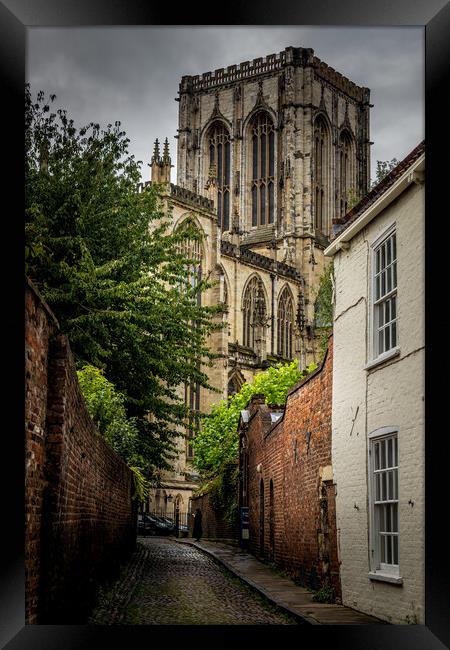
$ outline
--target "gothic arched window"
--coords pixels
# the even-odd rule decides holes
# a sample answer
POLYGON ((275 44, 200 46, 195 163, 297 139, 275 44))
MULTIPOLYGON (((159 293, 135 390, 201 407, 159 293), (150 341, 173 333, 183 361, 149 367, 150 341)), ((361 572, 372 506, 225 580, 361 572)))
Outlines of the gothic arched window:
MULTIPOLYGON (((188 276, 183 276, 182 287, 195 289, 201 281, 202 275, 202 247, 199 239, 190 239, 186 238, 178 244, 178 250, 189 263, 187 267, 188 276)), ((200 406, 200 383, 191 381, 184 384, 184 402, 187 409, 186 432, 187 437, 186 446, 186 454, 188 459, 193 458, 194 454, 192 439, 195 434, 195 430, 198 425, 200 406)), ((192 220, 188 219, 181 224, 177 230, 180 230, 195 227, 192 220)), ((199 290, 196 294, 197 305, 201 305, 201 293, 199 290)), ((196 327, 195 321, 191 326, 196 327)))
POLYGON ((348 212, 349 191, 354 190, 353 167, 353 155, 352 139, 350 133, 345 129, 340 136, 340 158, 339 162, 340 174, 339 184, 340 192, 340 216, 344 216, 348 212))
POLYGON ((255 325, 258 319, 258 310, 265 312, 266 308, 265 303, 265 299, 261 281, 258 277, 254 276, 248 284, 244 294, 243 303, 243 345, 252 348, 255 346, 255 325))
POLYGON ((209 168, 210 174, 216 178, 217 184, 217 197, 218 225, 224 231, 229 230, 230 224, 230 176, 231 172, 230 157, 230 134, 228 130, 222 122, 215 122, 211 127, 209 131, 207 140, 209 159, 209 168))
POLYGON ((329 164, 329 145, 328 130, 324 118, 320 116, 316 119, 314 131, 314 175, 315 197, 315 228, 325 233, 328 227, 327 212, 327 175, 329 164))
MULTIPOLYGON (((188 277, 183 280, 184 284, 190 286, 194 289, 200 283, 202 275, 202 248, 200 239, 190 239, 186 238, 178 244, 178 252, 187 260, 189 260, 189 266, 187 266, 188 273, 188 277)), ((191 220, 187 218, 177 229, 177 231, 181 231, 182 229, 195 228, 191 220)), ((198 304, 200 304, 201 296, 201 292, 197 292, 197 298, 198 304)))
POLYGON ((273 121, 267 113, 260 110, 254 117, 250 124, 251 152, 251 195, 252 217, 252 226, 270 224, 274 222, 274 193, 275 161, 275 134, 273 121))
POLYGON ((294 316, 293 301, 289 290, 286 286, 281 293, 278 302, 277 335, 277 343, 278 355, 288 359, 292 359, 292 346, 293 332, 294 316))

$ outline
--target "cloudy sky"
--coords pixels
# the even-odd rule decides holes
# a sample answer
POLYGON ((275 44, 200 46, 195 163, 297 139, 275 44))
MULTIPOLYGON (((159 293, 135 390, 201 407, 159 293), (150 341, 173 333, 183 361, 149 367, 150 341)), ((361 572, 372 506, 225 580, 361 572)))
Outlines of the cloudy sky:
MULTIPOLYGON (((182 75, 194 75, 282 51, 288 46, 313 48, 316 56, 356 83, 371 88, 371 138, 373 142, 371 166, 373 178, 377 160, 401 159, 424 138, 424 29, 420 27, 262 27, 254 26, 232 27, 182 27, 140 27, 28 28, 27 49, 27 78, 34 93, 40 90, 57 95, 57 105, 65 108, 78 126, 95 121, 104 126, 119 119, 130 140, 130 151, 142 162, 142 180, 149 180, 149 164, 155 138, 169 138, 172 160, 176 165, 176 130, 178 125, 176 96, 182 75)), ((176 167, 171 180, 176 181, 176 167)))

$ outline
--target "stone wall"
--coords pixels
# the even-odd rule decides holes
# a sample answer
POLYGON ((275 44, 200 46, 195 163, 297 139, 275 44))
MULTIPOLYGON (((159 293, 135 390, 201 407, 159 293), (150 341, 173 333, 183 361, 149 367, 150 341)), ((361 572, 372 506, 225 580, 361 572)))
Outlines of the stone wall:
POLYGON ((255 396, 249 404, 249 421, 247 427, 241 422, 240 428, 241 464, 241 505, 249 506, 249 548, 256 555, 274 562, 285 569, 302 584, 317 589, 328 583, 334 587, 336 595, 340 597, 339 568, 337 550, 335 514, 335 487, 331 463, 331 438, 332 340, 330 339, 327 355, 320 368, 291 390, 282 416, 274 425, 272 415, 281 408, 265 405, 262 396, 255 396))
POLYGON ((136 538, 136 511, 132 496, 134 490, 132 473, 99 434, 85 407, 67 337, 60 333, 56 319, 31 284, 27 282, 25 321, 26 349, 26 401, 25 416, 26 473, 25 496, 26 534, 25 557, 26 581, 26 623, 68 624, 82 623, 95 593, 96 584, 112 575, 134 547, 136 538))

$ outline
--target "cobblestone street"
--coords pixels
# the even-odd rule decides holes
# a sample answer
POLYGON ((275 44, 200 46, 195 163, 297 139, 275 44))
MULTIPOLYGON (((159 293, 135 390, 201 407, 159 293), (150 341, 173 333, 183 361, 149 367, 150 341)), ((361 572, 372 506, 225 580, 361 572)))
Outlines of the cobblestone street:
POLYGON ((115 585, 103 597, 90 619, 90 623, 104 625, 118 624, 143 625, 205 625, 262 624, 295 625, 298 621, 275 607, 204 553, 187 544, 180 544, 169 538, 155 537, 147 538, 139 537, 137 549, 130 562, 115 585))

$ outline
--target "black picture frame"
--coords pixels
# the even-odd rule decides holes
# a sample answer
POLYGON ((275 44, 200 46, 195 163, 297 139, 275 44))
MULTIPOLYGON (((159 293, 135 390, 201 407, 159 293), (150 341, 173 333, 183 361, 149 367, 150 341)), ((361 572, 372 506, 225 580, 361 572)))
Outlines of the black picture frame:
POLYGON ((187 3, 176 10, 173 5, 151 5, 140 0, 7 0, 0 4, 0 61, 3 84, 3 150, 0 159, 3 190, 3 336, 3 348, 5 352, 3 400, 4 459, 2 476, 6 477, 3 492, 3 566, 0 597, 1 609, 0 644, 10 650, 29 648, 79 649, 118 643, 124 647, 165 642, 168 646, 203 647, 212 643, 218 647, 240 642, 247 644, 284 642, 285 634, 292 642, 332 643, 332 648, 401 648, 430 650, 450 646, 447 541, 444 532, 447 507, 444 481, 448 472, 447 456, 443 451, 446 332, 448 320, 447 287, 439 288, 439 278, 447 278, 444 253, 448 208, 446 173, 446 120, 448 112, 444 97, 448 75, 450 8, 444 0, 399 0, 390 2, 351 0, 305 0, 296 4, 281 0, 265 0, 261 3, 217 6, 215 15, 211 9, 200 10, 187 3), (426 375, 426 626, 301 626, 300 630, 287 626, 173 627, 167 633, 152 627, 40 626, 24 625, 24 521, 23 372, 24 334, 23 311, 23 275, 24 263, 22 213, 23 209, 23 113, 26 31, 30 26, 145 25, 226 25, 421 26, 425 27, 426 149, 426 375))

